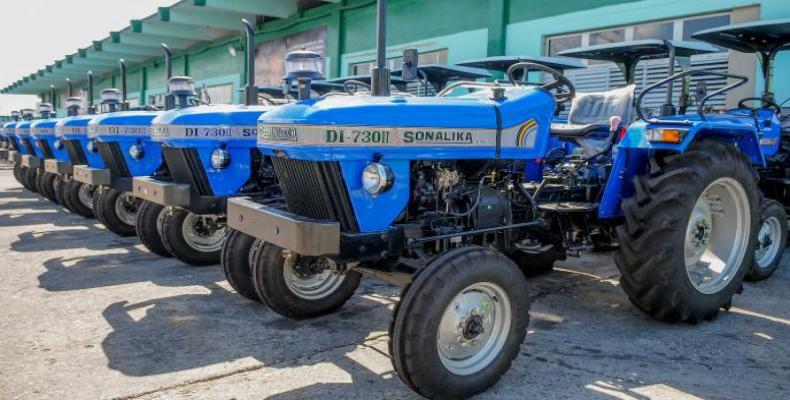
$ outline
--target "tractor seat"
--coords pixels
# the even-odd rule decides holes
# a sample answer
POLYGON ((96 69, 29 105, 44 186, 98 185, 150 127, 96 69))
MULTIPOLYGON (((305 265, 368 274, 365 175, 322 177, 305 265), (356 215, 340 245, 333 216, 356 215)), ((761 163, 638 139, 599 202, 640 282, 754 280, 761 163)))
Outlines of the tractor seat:
POLYGON ((551 133, 560 138, 564 138, 573 140, 585 137, 594 133, 601 133, 608 134, 610 117, 619 116, 625 124, 629 122, 633 111, 635 85, 629 85, 621 88, 603 92, 579 93, 574 97, 568 117, 568 124, 552 124, 551 133))

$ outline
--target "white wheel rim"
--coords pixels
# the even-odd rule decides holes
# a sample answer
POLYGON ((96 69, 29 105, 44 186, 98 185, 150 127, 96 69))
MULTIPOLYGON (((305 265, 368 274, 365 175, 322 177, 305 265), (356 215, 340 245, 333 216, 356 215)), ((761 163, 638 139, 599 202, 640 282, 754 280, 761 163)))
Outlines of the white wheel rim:
POLYGON ((769 217, 762 223, 757 236, 757 245, 755 255, 755 260, 759 268, 765 268, 770 266, 775 259, 781 248, 782 225, 779 219, 775 217, 769 217))
POLYGON ((123 192, 116 198, 114 206, 116 214, 123 223, 133 226, 136 224, 137 208, 138 208, 140 199, 136 198, 129 192, 123 192))
POLYGON ((500 353, 506 342, 512 321, 512 310, 510 300, 506 293, 499 285, 489 282, 480 282, 469 286, 456 295, 446 308, 439 325, 439 330, 436 338, 439 357, 445 368, 451 373, 464 376, 474 374, 482 370, 492 363, 500 353))
POLYGON ((317 259, 316 262, 325 263, 325 265, 319 272, 311 272, 299 271, 303 266, 296 263, 301 261, 299 256, 295 253, 286 251, 283 255, 284 259, 283 270, 285 282, 290 291, 299 297, 308 300, 317 300, 325 298, 333 294, 341 286, 345 279, 345 275, 335 272, 335 263, 326 258, 317 259))
POLYGON ((93 197, 95 190, 89 185, 85 184, 81 184, 78 190, 78 198, 81 203, 86 207, 91 210, 93 209, 93 197))
POLYGON ((157 216, 156 222, 156 226, 157 232, 160 238, 163 236, 163 232, 164 220, 167 212, 169 208, 167 207, 163 207, 160 211, 157 216))
POLYGON ((684 242, 684 253, 686 272, 693 287, 698 291, 705 294, 711 294, 719 292, 734 278, 743 262, 748 245, 751 222, 748 197, 742 185, 732 178, 720 178, 710 184, 697 199, 689 219, 684 242))
POLYGON ((218 217, 214 216, 203 216, 192 213, 188 213, 182 225, 182 235, 187 244, 196 251, 207 253, 218 251, 221 249, 227 228, 224 222, 219 222, 218 217))

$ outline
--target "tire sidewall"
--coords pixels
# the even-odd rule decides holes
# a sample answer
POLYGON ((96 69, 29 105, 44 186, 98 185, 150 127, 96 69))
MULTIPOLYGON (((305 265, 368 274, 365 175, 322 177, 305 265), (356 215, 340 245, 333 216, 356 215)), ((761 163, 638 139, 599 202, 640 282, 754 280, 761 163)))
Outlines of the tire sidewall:
POLYGON ((220 257, 221 249, 210 252, 205 252, 199 251, 188 244, 184 237, 182 228, 187 216, 189 215, 189 211, 179 208, 173 207, 169 207, 165 213, 162 226, 162 238, 165 246, 175 258, 187 264, 194 266, 202 266, 215 265, 220 262, 220 257))

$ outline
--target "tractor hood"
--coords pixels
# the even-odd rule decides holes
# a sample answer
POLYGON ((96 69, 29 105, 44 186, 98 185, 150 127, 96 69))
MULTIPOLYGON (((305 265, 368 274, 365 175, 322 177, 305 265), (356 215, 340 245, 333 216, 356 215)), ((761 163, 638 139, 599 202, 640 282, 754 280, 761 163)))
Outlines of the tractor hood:
POLYGON ((33 121, 21 121, 16 125, 15 132, 16 136, 22 138, 29 138, 30 136, 30 130, 31 122, 33 121))
POLYGON ((459 97, 401 97, 333 96, 285 105, 265 114, 259 119, 258 144, 264 151, 275 151, 291 157, 310 159, 370 159, 373 154, 383 154, 387 157, 415 159, 468 158, 536 158, 545 149, 555 102, 553 96, 547 91, 534 87, 501 87, 506 90, 504 98, 492 100, 492 90, 487 88, 459 97))
POLYGON ((114 137, 150 137, 152 120, 162 112, 123 111, 104 114, 95 117, 88 123, 88 136, 92 138, 98 138, 102 140, 110 140, 114 137))
POLYGON ((77 115, 79 116, 66 117, 57 122, 55 129, 56 137, 62 137, 68 139, 79 139, 87 136, 87 129, 88 123, 96 116, 92 115, 77 115))
POLYGON ((3 125, 2 134, 5 137, 14 137, 15 135, 15 128, 18 123, 17 121, 10 121, 12 122, 8 122, 3 125))
POLYGON ((46 119, 34 121, 30 124, 31 130, 31 136, 35 139, 47 139, 50 137, 54 138, 55 132, 55 127, 60 118, 49 118, 51 119, 46 119))
POLYGON ((184 146, 197 140, 218 142, 235 141, 249 142, 248 147, 254 147, 256 135, 257 121, 261 114, 271 111, 276 107, 270 106, 209 105, 211 106, 200 106, 166 112, 154 119, 152 131, 153 140, 176 146, 184 146))

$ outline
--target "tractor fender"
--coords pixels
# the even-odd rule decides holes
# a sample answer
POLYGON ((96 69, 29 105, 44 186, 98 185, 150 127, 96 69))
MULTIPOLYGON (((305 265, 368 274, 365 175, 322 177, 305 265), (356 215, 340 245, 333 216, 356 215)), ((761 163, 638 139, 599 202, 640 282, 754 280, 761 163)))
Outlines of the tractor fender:
POLYGON ((622 216, 621 203, 623 199, 631 197, 634 193, 633 178, 649 171, 650 158, 656 151, 684 153, 693 142, 701 140, 716 140, 733 144, 749 158, 754 165, 765 166, 765 159, 760 149, 758 132, 752 126, 745 124, 723 124, 705 121, 697 121, 684 125, 675 124, 669 125, 659 125, 649 124, 641 121, 633 124, 615 148, 613 166, 602 195, 598 211, 598 217, 602 219, 610 219, 622 216), (661 143, 648 141, 646 135, 647 129, 655 129, 660 127, 679 128, 687 130, 681 143, 661 143))

